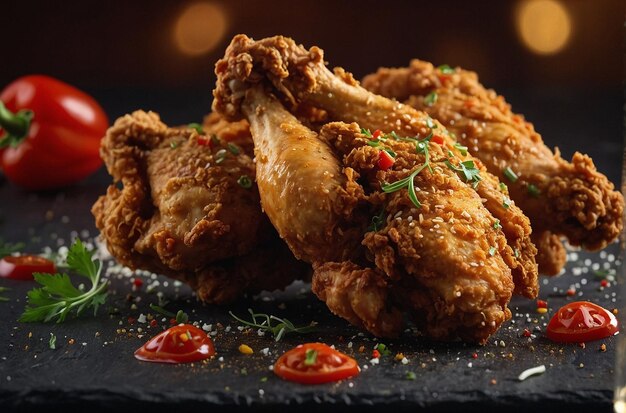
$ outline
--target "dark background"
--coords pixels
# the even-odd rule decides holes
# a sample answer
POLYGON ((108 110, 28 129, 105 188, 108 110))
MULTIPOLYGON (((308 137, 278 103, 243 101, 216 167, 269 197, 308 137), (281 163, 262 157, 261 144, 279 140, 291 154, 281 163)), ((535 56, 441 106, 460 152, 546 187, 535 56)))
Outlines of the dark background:
MULTIPOLYGON (((439 64, 459 65, 478 72, 484 84, 504 94, 515 110, 526 115, 550 146, 559 146, 567 159, 576 148, 590 154, 615 183, 619 181, 622 141, 624 2, 620 0, 557 0, 568 12, 571 25, 571 35, 565 47, 555 54, 543 55, 532 52, 518 35, 517 12, 526 1, 483 0, 478 2, 456 1, 308 1, 208 0, 203 2, 216 5, 224 18, 225 31, 215 36, 215 46, 204 54, 189 56, 181 51, 174 40, 174 30, 177 19, 194 1, 137 0, 133 1, 89 1, 67 0, 62 2, 22 1, 3 3, 1 15, 2 57, 0 65, 0 85, 24 74, 41 73, 52 75, 86 90, 97 98, 113 120, 124 113, 140 108, 158 111, 166 122, 174 124, 197 121, 210 109, 211 93, 214 82, 213 67, 234 34, 245 33, 256 38, 279 34, 291 36, 308 47, 317 45, 324 49, 331 66, 343 66, 358 78, 383 66, 405 66, 411 58, 418 57, 439 64)), ((202 22, 204 28, 219 26, 212 17, 202 22)))

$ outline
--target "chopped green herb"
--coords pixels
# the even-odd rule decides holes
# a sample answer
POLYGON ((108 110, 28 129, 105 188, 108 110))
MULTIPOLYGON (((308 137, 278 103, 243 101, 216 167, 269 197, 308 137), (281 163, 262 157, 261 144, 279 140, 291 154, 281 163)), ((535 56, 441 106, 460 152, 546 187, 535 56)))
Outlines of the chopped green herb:
POLYGON ((204 134, 204 131, 202 125, 198 123, 190 123, 187 125, 190 129, 191 128, 196 130, 198 134, 204 134))
POLYGON ((493 225, 494 229, 498 230, 503 228, 502 227, 502 226, 499 219, 496 219, 493 225))
POLYGON ((268 377, 264 376, 265 377, 261 377, 260 382, 266 382, 268 381, 268 377))
POLYGON ((242 319, 236 316, 230 310, 229 315, 240 323, 247 326, 270 332, 274 336, 275 341, 279 341, 284 335, 291 333, 305 334, 316 331, 316 323, 312 322, 309 326, 296 327, 293 323, 286 319, 279 318, 272 315, 261 313, 254 313, 251 308, 248 310, 252 318, 251 322, 242 319), (274 320, 278 324, 271 324, 274 320), (260 323, 258 319, 262 320, 260 323))
POLYGON ((490 256, 494 256, 497 250, 497 248, 493 246, 489 248, 489 254, 490 256))
POLYGON ((385 221, 385 209, 383 208, 378 215, 373 216, 371 220, 371 222, 367 229, 367 232, 377 232, 384 225, 385 221))
POLYGON ((520 253, 518 249, 516 248, 514 248, 514 256, 515 258, 519 258, 520 253))
POLYGON ((386 356, 391 355, 391 352, 384 343, 380 343, 376 346, 376 350, 378 350, 381 355, 386 356))
POLYGON ((518 180, 518 176, 517 175, 511 168, 507 166, 503 171, 504 176, 511 182, 514 183, 518 180))
POLYGON ((427 117, 426 122, 427 126, 432 129, 436 129, 438 127, 436 123, 435 123, 431 117, 427 117))
POLYGON ((468 147, 466 146, 464 146, 457 142, 457 143, 454 144, 454 147, 464 156, 466 156, 468 152, 468 147))
POLYGON ((436 92, 435 91, 431 91, 424 99, 424 103, 428 106, 430 107, 432 106, 437 102, 438 98, 438 96, 436 92))
POLYGON ((365 135, 367 137, 371 138, 372 136, 372 134, 369 129, 363 128, 361 128, 361 134, 365 135))
POLYGON ((88 251, 81 241, 77 239, 69 250, 66 262, 69 268, 77 274, 90 280, 92 285, 90 289, 86 292, 75 287, 67 274, 47 274, 37 273, 33 274, 36 282, 44 287, 30 290, 27 294, 28 302, 24 312, 19 319, 20 322, 30 322, 41 321, 46 322, 56 319, 57 323, 63 322, 71 310, 76 310, 76 315, 80 316, 85 309, 92 306, 95 315, 99 306, 106 302, 108 281, 101 282, 102 263, 92 258, 93 252, 88 251))
POLYGON ((251 188, 252 184, 252 180, 246 175, 241 175, 237 181, 237 182, 240 186, 246 189, 247 189, 251 188))
POLYGON ((448 167, 458 173, 461 173, 467 182, 472 182, 473 188, 476 188, 481 180, 480 171, 475 165, 473 160, 469 160, 460 162, 458 167, 454 165, 448 160, 444 161, 448 167))
POLYGON ((502 205, 505 209, 507 209, 509 208, 511 204, 511 200, 508 198, 504 198, 502 205))
POLYGON ((539 197, 541 193, 539 189, 533 184, 528 184, 527 189, 528 194, 535 198, 539 197))
POLYGON ((221 149, 217 151, 214 156, 215 162, 217 164, 219 164, 224 161, 225 157, 226 159, 227 152, 225 149, 221 149))
POLYGON ((375 147, 379 147, 381 144, 381 142, 377 140, 370 140, 366 143, 370 146, 375 147))
POLYGON ((499 183, 499 188, 501 192, 506 193, 508 193, 508 188, 506 184, 502 182, 499 183))
POLYGON ((454 69, 447 64, 444 64, 437 67, 437 68, 441 73, 446 74, 452 74, 456 71, 454 69))
POLYGON ((228 143, 228 148, 232 154, 237 155, 240 153, 240 150, 238 146, 232 143, 228 143))
POLYGON ((50 333, 49 346, 49 348, 53 350, 56 349, 56 343, 57 337, 52 333, 50 333))
POLYGON ((309 366, 311 366, 315 364, 317 359, 317 355, 318 355, 317 351, 312 349, 307 349, 305 353, 305 356, 304 365, 309 366))
POLYGON ((611 271, 607 270, 594 270, 593 272, 596 278, 605 279, 615 274, 611 271))
POLYGON ((192 340, 193 338, 190 332, 187 329, 186 333, 188 340, 192 340))
POLYGON ((175 141, 171 141, 173 142, 170 142, 170 148, 174 149, 178 147, 179 143, 175 141))
POLYGON ((211 143, 216 146, 220 144, 220 142, 216 134, 212 134, 210 138, 211 139, 211 143))
POLYGON ((240 373, 242 375, 246 376, 248 373, 247 368, 241 368, 240 373))
POLYGON ((188 322, 189 318, 187 314, 182 310, 178 310, 176 314, 167 310, 160 306, 154 304, 150 304, 149 307, 154 311, 172 319, 175 319, 178 324, 184 324, 188 322))
POLYGON ((415 373, 411 371, 410 371, 406 373, 406 379, 409 380, 413 381, 416 380, 416 376, 417 377, 415 373))

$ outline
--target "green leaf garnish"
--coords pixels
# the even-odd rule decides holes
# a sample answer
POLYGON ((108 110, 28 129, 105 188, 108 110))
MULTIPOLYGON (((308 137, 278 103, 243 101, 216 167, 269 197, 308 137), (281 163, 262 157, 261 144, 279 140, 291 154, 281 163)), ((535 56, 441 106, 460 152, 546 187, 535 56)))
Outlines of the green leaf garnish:
POLYGON ((71 282, 70 277, 66 274, 49 274, 37 273, 33 274, 35 281, 44 287, 30 290, 27 294, 28 302, 24 312, 19 319, 20 322, 48 322, 54 320, 58 323, 62 323, 73 309, 78 317, 88 308, 92 307, 96 316, 98 307, 106 302, 108 281, 100 282, 102 267, 102 263, 92 258, 93 252, 88 251, 82 242, 77 239, 69 250, 66 262, 69 269, 76 274, 89 279, 92 285, 87 292, 77 289, 71 282))
POLYGON ((161 306, 153 304, 150 304, 149 307, 154 311, 172 319, 175 319, 178 324, 184 324, 188 322, 189 318, 187 314, 182 310, 178 310, 176 314, 167 310, 161 306))
POLYGON ((313 349, 307 349, 305 353, 305 356, 304 365, 309 366, 310 366, 314 365, 317 359, 317 355, 318 355, 317 351, 313 349))
POLYGON ((10 255, 13 253, 17 252, 25 247, 24 243, 4 243, 0 238, 0 258, 10 255))
POLYGON ((494 256, 497 250, 495 246, 494 248, 493 246, 489 248, 489 254, 490 256, 494 256))
POLYGON ((430 107, 432 106, 437 102, 438 98, 438 96, 436 92, 435 91, 431 91, 424 99, 424 103, 428 106, 430 107))
POLYGON ((456 71, 454 69, 447 64, 444 64, 437 67, 437 68, 441 73, 446 74, 452 74, 456 71))
POLYGON ((502 205, 505 209, 507 209, 509 208, 511 204, 511 200, 508 198, 504 198, 502 205))
POLYGON ((502 226, 499 219, 496 219, 493 225, 493 228, 497 230, 502 229, 502 226))
POLYGON ((369 129, 363 128, 361 128, 361 134, 365 135, 366 137, 371 138, 373 136, 369 129))
POLYGON ((247 326, 269 332, 274 336, 275 341, 279 341, 283 336, 290 333, 305 334, 316 331, 315 323, 313 322, 308 326, 296 327, 293 323, 286 319, 279 318, 275 316, 262 313, 254 313, 252 309, 248 309, 253 321, 246 321, 234 315, 232 311, 229 311, 230 316, 232 317, 240 323, 247 326), (260 323, 258 319, 262 320, 260 323), (277 322, 274 325, 273 322, 277 322))
POLYGON ((456 166, 448 160, 444 161, 449 168, 461 174, 465 179, 467 183, 471 182, 474 189, 476 188, 481 180, 480 171, 475 165, 473 160, 469 160, 465 161, 459 163, 459 166, 456 166))
POLYGON ((506 184, 502 182, 499 183, 499 188, 502 193, 508 193, 508 188, 506 184))
POLYGON ((376 346, 376 350, 378 350, 380 354, 384 356, 388 356, 391 355, 391 352, 384 343, 380 343, 376 346))
POLYGON ((56 349, 56 343, 57 337, 52 333, 50 333, 50 337, 51 336, 49 340, 49 348, 53 350, 56 349))
POLYGON ((240 150, 238 146, 232 143, 228 143, 228 145, 227 146, 231 153, 235 154, 233 155, 238 155, 240 152, 240 150))
POLYGON ((202 135, 205 133, 201 124, 197 123, 189 123, 187 126, 190 128, 194 129, 198 132, 197 133, 202 135))
POLYGON ((454 147, 462 154, 460 155, 466 156, 468 152, 468 147, 466 146, 464 146, 457 142, 457 143, 454 144, 454 147))
POLYGON ((410 371, 406 373, 406 379, 411 381, 416 380, 416 376, 417 377, 415 373, 411 371, 410 371))

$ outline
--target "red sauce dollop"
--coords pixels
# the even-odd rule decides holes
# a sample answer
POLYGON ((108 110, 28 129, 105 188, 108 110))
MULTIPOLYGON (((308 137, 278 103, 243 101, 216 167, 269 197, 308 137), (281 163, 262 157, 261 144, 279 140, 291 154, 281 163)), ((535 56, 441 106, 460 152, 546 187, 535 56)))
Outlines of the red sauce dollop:
POLYGON ((176 364, 203 360, 215 355, 215 350, 213 342, 204 331, 190 324, 181 324, 170 328, 151 339, 135 352, 135 357, 140 360, 145 361, 176 364))
POLYGON ((20 256, 6 256, 0 260, 0 277, 5 278, 24 280, 33 280, 33 273, 48 273, 52 274, 57 271, 53 262, 45 258, 34 255, 22 255, 20 256))

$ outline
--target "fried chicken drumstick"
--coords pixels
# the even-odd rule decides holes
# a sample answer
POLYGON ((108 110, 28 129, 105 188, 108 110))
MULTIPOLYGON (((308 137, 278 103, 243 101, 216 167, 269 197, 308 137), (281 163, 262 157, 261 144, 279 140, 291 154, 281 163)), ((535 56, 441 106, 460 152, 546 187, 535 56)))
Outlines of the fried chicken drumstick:
POLYGON ((230 123, 213 114, 207 117, 204 135, 192 128, 168 128, 155 113, 138 111, 118 119, 108 131, 102 142, 101 154, 114 182, 93 206, 92 211, 110 252, 119 262, 132 268, 157 272, 189 283, 203 301, 220 304, 231 301, 243 293, 281 288, 308 273, 303 264, 296 261, 281 241, 260 208, 258 190, 254 184, 255 174, 248 122, 230 123))
POLYGON ((402 330, 404 312, 414 319, 424 334, 437 339, 459 338, 484 343, 511 314, 507 305, 514 290, 531 298, 537 295, 537 273, 528 220, 498 187, 498 181, 449 136, 443 126, 423 113, 363 90, 345 71, 334 75, 324 66, 322 51, 314 46, 308 51, 284 36, 257 41, 237 35, 216 67, 218 78, 213 109, 234 118, 246 117, 250 124, 257 162, 257 179, 263 209, 296 256, 314 265, 313 291, 337 314, 378 336, 393 337, 402 330), (302 124, 294 115, 298 105, 309 105, 326 112, 332 121, 315 131, 302 124), (378 167, 382 149, 396 156, 391 168, 378 167), (384 135, 374 138, 368 130, 380 129, 384 135), (288 111, 273 93, 290 103, 288 111))
POLYGON ((529 217, 533 227, 533 238, 539 249, 538 260, 540 272, 547 274, 558 274, 565 263, 565 251, 559 238, 566 237, 570 244, 592 250, 599 250, 616 239, 622 230, 623 197, 606 177, 597 171, 590 157, 576 152, 570 162, 561 158, 558 149, 553 153, 544 143, 531 124, 512 112, 509 104, 492 90, 485 89, 474 72, 443 66, 436 68, 428 62, 413 60, 407 68, 382 68, 363 79, 363 86, 374 93, 398 100, 427 113, 445 125, 478 158, 483 162, 489 171, 507 183, 512 198, 529 217))

